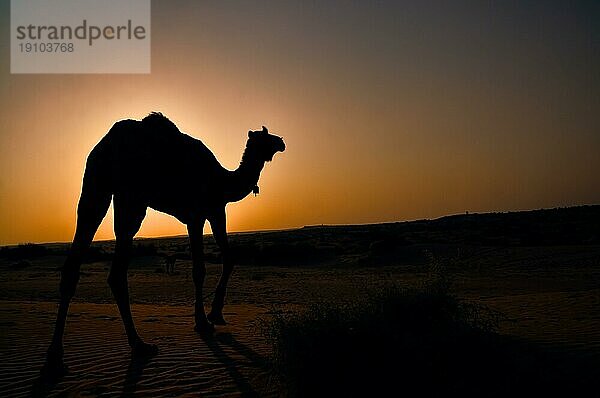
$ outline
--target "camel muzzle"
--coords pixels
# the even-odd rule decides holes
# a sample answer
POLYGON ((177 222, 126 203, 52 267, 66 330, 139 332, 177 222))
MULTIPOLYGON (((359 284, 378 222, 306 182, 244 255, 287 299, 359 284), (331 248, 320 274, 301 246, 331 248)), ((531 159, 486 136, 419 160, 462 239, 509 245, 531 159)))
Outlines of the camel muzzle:
POLYGON ((284 152, 286 147, 284 142, 283 141, 282 139, 281 141, 277 147, 276 149, 280 152, 284 152))

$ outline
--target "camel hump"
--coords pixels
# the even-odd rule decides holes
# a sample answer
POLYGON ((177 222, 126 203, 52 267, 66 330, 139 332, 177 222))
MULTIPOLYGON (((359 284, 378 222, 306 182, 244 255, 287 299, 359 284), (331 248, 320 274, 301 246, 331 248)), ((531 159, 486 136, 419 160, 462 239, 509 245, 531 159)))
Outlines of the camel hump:
POLYGON ((162 114, 157 112, 152 112, 141 120, 126 119, 118 121, 113 125, 105 136, 100 142, 95 149, 102 153, 102 147, 110 147, 114 151, 131 154, 137 151, 149 150, 149 148, 153 148, 157 150, 165 150, 174 144, 180 143, 183 139, 184 134, 180 131, 174 123, 162 114))
POLYGON ((145 128, 148 128, 154 131, 160 131, 167 132, 180 133, 180 131, 174 123, 160 112, 152 112, 141 120, 145 128))

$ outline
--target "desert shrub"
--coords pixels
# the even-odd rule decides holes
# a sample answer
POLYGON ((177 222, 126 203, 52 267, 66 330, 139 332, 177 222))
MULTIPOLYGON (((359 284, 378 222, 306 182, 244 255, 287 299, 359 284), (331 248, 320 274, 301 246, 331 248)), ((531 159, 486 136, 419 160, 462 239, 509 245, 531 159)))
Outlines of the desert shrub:
POLYGON ((20 259, 40 257, 46 255, 51 254, 51 250, 43 245, 31 243, 25 243, 17 245, 16 247, 4 247, 0 248, 0 257, 4 258, 15 259, 20 259))
POLYGON ((232 244, 232 253, 235 264, 263 265, 308 265, 321 263, 335 258, 336 252, 335 246, 329 245, 318 245, 311 242, 300 241, 296 242, 273 242, 257 244, 253 243, 238 243, 232 244))
POLYGON ((154 243, 152 242, 136 242, 132 247, 131 255, 134 256, 153 256, 157 255, 157 249, 154 243))
POLYGON ((21 260, 17 262, 13 264, 12 263, 11 269, 17 270, 21 270, 27 268, 31 266, 31 262, 25 260, 21 260))
POLYGON ((375 266, 404 264, 417 265, 427 263, 427 258, 421 245, 413 245, 407 244, 405 240, 379 240, 371 243, 362 260, 359 265, 375 266))
POLYGON ((322 248, 308 242, 294 242, 292 243, 280 243, 269 245, 263 245, 260 250, 256 259, 257 263, 268 264, 310 263, 323 261, 330 256, 329 250, 326 248, 322 248))
POLYGON ((439 396, 502 396, 513 391, 537 391, 542 360, 532 353, 518 349, 515 342, 497 334, 498 314, 481 306, 461 301, 449 293, 444 280, 436 279, 416 289, 408 290, 393 286, 368 294, 354 302, 322 302, 311 305, 306 311, 286 313, 277 311, 273 317, 263 322, 263 330, 273 349, 272 365, 280 396, 388 396, 391 391, 397 396, 439 396))
POLYGON ((110 261, 114 255, 112 253, 107 251, 101 246, 92 245, 86 250, 83 261, 85 263, 92 263, 106 261, 110 261))

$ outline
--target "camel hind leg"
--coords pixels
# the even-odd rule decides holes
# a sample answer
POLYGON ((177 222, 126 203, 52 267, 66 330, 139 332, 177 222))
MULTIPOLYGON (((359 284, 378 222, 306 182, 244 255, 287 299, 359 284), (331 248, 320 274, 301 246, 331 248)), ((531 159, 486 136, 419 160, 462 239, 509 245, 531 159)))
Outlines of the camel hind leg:
POLYGON ((138 334, 132 316, 130 306, 127 273, 130 258, 133 239, 140 227, 146 213, 146 206, 124 198, 115 193, 114 206, 114 227, 116 240, 115 253, 108 279, 108 283, 110 287, 118 307, 125 329, 129 344, 132 350, 132 355, 139 357, 147 357, 157 354, 158 348, 156 345, 144 343, 138 334))
POLYGON ((77 215, 77 225, 75 235, 69 252, 61 271, 60 290, 60 299, 56 322, 52 341, 47 353, 47 360, 43 371, 50 375, 59 376, 67 372, 63 362, 63 337, 70 301, 74 295, 79 278, 80 267, 84 256, 92 241, 94 236, 106 213, 111 201, 111 192, 106 189, 100 189, 90 182, 90 177, 86 176, 78 206, 77 215))

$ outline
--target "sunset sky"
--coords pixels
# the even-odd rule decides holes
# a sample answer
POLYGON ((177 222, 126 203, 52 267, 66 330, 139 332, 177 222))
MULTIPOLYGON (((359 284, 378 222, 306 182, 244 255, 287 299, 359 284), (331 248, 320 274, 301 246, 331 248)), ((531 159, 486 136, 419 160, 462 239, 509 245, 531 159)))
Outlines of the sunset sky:
MULTIPOLYGON (((453 2, 281 1, 152 1, 152 49, 151 75, 10 75, 10 1, 0 1, 0 243, 70 241, 74 232, 77 204, 86 156, 117 119, 142 117, 151 111, 161 111, 185 132, 202 140, 229 170, 238 166, 249 129, 265 126, 285 140, 288 149, 266 166, 259 183, 261 194, 227 206, 229 231, 293 228, 311 224, 342 224, 371 223, 436 217, 451 213, 500 211, 600 203, 600 6, 594 1, 453 2)), ((187 229, 172 217, 150 210, 138 237, 184 234, 187 229)), ((113 239, 111 212, 96 235, 96 239, 113 239)))

